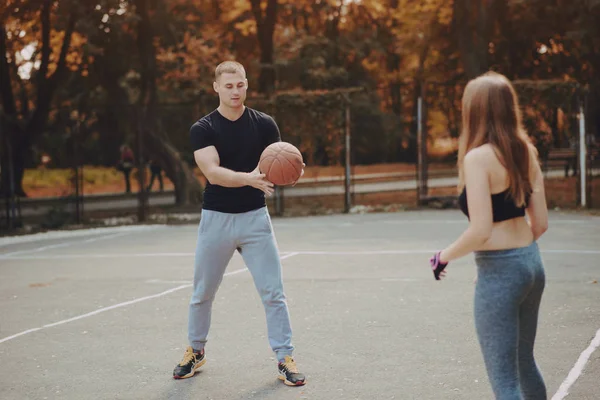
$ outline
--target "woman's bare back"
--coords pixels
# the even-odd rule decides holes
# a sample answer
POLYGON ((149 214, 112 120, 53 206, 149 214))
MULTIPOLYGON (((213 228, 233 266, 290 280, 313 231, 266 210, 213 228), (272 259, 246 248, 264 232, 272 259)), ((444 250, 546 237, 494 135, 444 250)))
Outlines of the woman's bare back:
MULTIPOLYGON (((525 217, 518 217, 507 220, 494 223, 492 229, 491 235, 480 250, 495 250, 525 247, 532 243, 535 238, 532 228, 525 217)), ((482 145, 479 151, 484 151, 489 154, 488 172, 489 179, 490 193, 495 194, 506 191, 509 187, 510 181, 508 172, 501 162, 493 147, 489 144, 482 145)), ((527 214, 530 215, 529 207, 537 205, 538 201, 534 197, 539 193, 539 189, 536 184, 537 178, 541 178, 541 171, 536 161, 532 159, 530 163, 532 166, 531 178, 534 185, 534 190, 527 209, 527 214)), ((543 191, 543 183, 540 191, 543 191)))

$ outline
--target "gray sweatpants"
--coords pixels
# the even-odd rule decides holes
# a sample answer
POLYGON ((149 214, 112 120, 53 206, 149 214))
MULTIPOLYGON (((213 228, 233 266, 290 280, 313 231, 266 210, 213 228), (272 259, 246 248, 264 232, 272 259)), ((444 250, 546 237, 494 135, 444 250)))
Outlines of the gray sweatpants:
POLYGON ((534 359, 534 345, 538 321, 538 313, 545 284, 545 274, 538 246, 535 242, 525 248, 491 251, 479 251, 475 253, 478 274, 475 295, 474 309, 477 334, 491 385, 497 400, 546 400, 547 396, 544 381, 534 359))
POLYGON ((188 336, 190 344, 195 350, 202 350, 205 345, 210 326, 212 304, 226 268, 236 249, 240 252, 251 274, 265 309, 269 342, 279 361, 283 360, 286 355, 292 355, 293 347, 291 342, 292 334, 287 304, 283 290, 282 271, 280 259, 269 214, 266 207, 248 212, 236 214, 203 210, 198 232, 198 237, 195 258, 195 266, 192 297, 189 308, 189 317, 188 336))

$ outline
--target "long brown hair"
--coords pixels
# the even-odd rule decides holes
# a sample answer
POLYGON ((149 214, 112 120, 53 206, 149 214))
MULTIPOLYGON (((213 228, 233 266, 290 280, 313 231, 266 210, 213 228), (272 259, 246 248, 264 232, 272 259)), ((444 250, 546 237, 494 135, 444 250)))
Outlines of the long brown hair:
POLYGON ((517 206, 523 206, 526 202, 527 195, 531 193, 532 187, 530 172, 530 162, 537 162, 537 153, 522 125, 522 118, 517 96, 513 86, 505 76, 494 72, 489 72, 470 81, 464 91, 462 101, 462 131, 459 139, 458 162, 460 189, 464 188, 464 180, 463 161, 466 154, 471 150, 485 144, 491 144, 502 165, 506 168, 509 176, 509 182, 508 196, 514 200, 517 206))

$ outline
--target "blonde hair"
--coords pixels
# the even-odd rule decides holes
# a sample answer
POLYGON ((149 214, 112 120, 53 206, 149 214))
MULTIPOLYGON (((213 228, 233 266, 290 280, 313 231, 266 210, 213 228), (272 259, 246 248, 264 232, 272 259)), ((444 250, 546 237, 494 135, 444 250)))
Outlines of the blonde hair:
POLYGON ((217 81, 220 76, 225 73, 241 73, 245 78, 246 74, 245 69, 241 63, 234 61, 224 61, 217 66, 215 70, 215 81, 217 81))
POLYGON ((485 144, 491 144, 502 165, 506 168, 509 178, 508 196, 512 198, 517 206, 525 205, 527 197, 532 192, 532 185, 530 173, 530 162, 537 162, 537 152, 530 140, 522 124, 522 118, 517 95, 510 81, 503 75, 493 72, 489 72, 470 81, 464 91, 462 101, 462 131, 459 139, 458 162, 460 189, 464 188, 464 174, 463 165, 464 157, 470 150, 485 144))

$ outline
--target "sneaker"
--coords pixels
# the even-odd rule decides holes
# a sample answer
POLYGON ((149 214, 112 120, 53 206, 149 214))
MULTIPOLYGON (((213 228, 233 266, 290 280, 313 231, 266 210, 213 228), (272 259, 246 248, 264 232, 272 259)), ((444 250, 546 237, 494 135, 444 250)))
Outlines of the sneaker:
POLYGON ((279 372, 279 379, 283 381, 286 385, 291 386, 301 386, 305 384, 305 378, 304 374, 299 373, 296 363, 291 356, 287 355, 284 360, 284 362, 279 362, 278 366, 279 372))
POLYGON ((174 369, 173 374, 174 379, 183 379, 187 378, 192 377, 199 368, 206 363, 205 355, 205 351, 203 350, 199 353, 194 353, 193 347, 188 346, 186 350, 182 360, 174 369))

